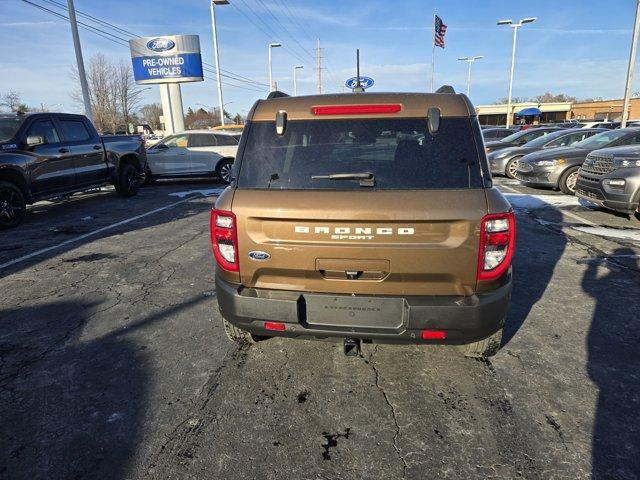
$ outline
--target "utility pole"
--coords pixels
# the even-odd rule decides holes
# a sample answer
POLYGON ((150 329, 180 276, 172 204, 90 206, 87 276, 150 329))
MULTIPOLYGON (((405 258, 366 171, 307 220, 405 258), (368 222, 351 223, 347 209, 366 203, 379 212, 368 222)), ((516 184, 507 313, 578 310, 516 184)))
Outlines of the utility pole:
POLYGON ((74 4, 73 5, 73 0, 67 0, 68 9, 71 28, 77 64, 78 74, 81 86, 83 100, 85 111, 85 115, 93 122, 92 110, 89 91, 83 59, 77 23, 74 4))
POLYGON ((321 54, 320 41, 318 38, 317 41, 316 58, 317 80, 317 92, 318 94, 322 94, 322 77, 321 70, 322 72, 321 61, 321 54))
POLYGON ((229 3, 228 0, 210 0, 210 7, 212 26, 213 40, 214 56, 216 72, 217 90, 220 108, 220 117, 221 125, 224 126, 225 122, 223 98, 221 75, 220 67, 216 20, 215 13, 215 5, 225 5, 229 3))
POLYGON ((623 112, 622 119, 621 128, 625 128, 629 117, 629 108, 633 75, 636 55, 638 38, 640 27, 640 0, 638 0, 636 7, 636 16, 635 20, 631 46, 628 67, 625 89, 623 112))

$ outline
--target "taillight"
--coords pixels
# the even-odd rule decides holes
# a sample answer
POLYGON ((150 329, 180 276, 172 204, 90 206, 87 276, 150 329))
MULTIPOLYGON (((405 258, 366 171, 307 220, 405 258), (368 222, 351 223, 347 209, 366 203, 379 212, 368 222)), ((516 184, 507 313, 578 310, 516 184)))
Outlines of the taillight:
POLYGON ((515 215, 511 212, 506 213, 486 215, 482 218, 480 228, 480 243, 477 276, 477 280, 490 280, 498 278, 507 271, 510 265, 514 254, 515 246, 515 215))
POLYGON ((210 227, 212 248, 214 256, 219 266, 225 270, 230 271, 239 271, 236 220, 235 215, 231 212, 221 210, 213 209, 211 215, 210 227))
POLYGON ((397 113, 402 110, 402 104, 356 104, 354 105, 335 105, 315 106, 311 108, 311 112, 315 115, 344 115, 367 114, 386 114, 397 113))

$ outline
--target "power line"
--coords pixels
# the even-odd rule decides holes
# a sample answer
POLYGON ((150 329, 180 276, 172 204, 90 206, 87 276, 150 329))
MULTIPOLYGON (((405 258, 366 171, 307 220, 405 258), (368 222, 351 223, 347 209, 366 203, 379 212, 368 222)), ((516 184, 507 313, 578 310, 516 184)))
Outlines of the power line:
MULTIPOLYGON (((139 34, 126 30, 113 24, 81 11, 76 10, 76 13, 80 16, 87 18, 101 25, 134 37, 138 37, 139 34)), ((260 82, 224 69, 220 69, 222 76, 241 82, 254 84, 258 86, 266 86, 266 83, 260 82)), ((68 10, 65 5, 55 0, 42 0, 44 1, 66 11, 68 10)), ((202 60, 202 64, 212 69, 216 71, 214 66, 202 60)), ((128 42, 128 38, 115 37, 121 40, 128 42)), ((96 29, 108 35, 114 35, 99 29, 96 29)), ((27 3, 34 4, 31 2, 25 2, 27 3)), ((43 9, 46 7, 41 7, 39 8, 43 9)), ((92 28, 96 27, 88 26, 92 28)))
MULTIPOLYGON (((267 38, 276 39, 280 37, 280 36, 258 13, 244 0, 239 0, 251 13, 261 23, 270 31, 270 33, 266 30, 261 25, 257 23, 242 10, 234 2, 230 3, 254 25, 264 33, 266 34, 267 38)), ((295 57, 304 64, 308 64, 308 60, 302 57, 294 49, 285 46, 289 53, 295 57)))
MULTIPOLYGON (((91 25, 78 21, 77 23, 84 29, 89 31, 94 34, 99 36, 116 44, 122 46, 129 48, 128 41, 91 25)), ((28 0, 21 0, 25 3, 68 22, 69 21, 69 17, 58 12, 53 11, 48 8, 28 0)), ((238 85, 227 81, 222 84, 229 86, 251 91, 262 92, 262 89, 256 88, 252 86, 246 86, 238 85)), ((210 73, 216 73, 210 68, 203 67, 204 70, 210 73)))
POLYGON ((280 20, 280 19, 275 16, 272 12, 270 8, 265 4, 263 0, 258 0, 259 3, 265 8, 268 13, 282 28, 295 43, 300 47, 301 51, 307 55, 313 60, 314 58, 312 54, 307 50, 280 20))

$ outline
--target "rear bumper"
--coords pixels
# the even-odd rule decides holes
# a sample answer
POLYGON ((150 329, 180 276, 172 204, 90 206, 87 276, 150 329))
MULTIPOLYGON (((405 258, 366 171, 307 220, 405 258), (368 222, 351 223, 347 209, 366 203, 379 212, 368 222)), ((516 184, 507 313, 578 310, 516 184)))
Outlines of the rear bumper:
MULTIPOLYGON (((239 328, 258 335, 279 336, 308 339, 321 339, 334 337, 366 339, 380 343, 411 343, 464 344, 487 338, 503 326, 510 299, 511 279, 498 289, 488 293, 469 296, 452 296, 372 297, 356 296, 361 306, 363 300, 373 307, 384 302, 402 303, 401 313, 383 324, 379 320, 370 325, 363 325, 362 319, 368 315, 359 307, 347 314, 357 318, 362 315, 361 319, 353 324, 350 320, 335 321, 336 297, 340 297, 337 302, 347 302, 350 296, 247 288, 240 285, 232 284, 216 277, 216 290, 219 307, 224 318, 239 328), (422 340, 421 331, 426 329, 445 330, 446 340, 422 340), (264 328, 264 321, 283 322, 287 328, 283 331, 271 331, 264 328), (308 318, 309 311, 315 312, 308 318), (317 312, 327 312, 323 316, 317 312)), ((340 314, 345 317, 343 306, 340 314)))

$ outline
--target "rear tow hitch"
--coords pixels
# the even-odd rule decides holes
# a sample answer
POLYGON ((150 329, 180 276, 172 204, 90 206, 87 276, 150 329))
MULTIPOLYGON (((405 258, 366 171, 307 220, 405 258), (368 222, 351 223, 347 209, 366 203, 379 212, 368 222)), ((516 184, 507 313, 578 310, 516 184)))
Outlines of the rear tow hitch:
POLYGON ((350 357, 354 357, 359 355, 361 350, 361 343, 360 339, 350 338, 344 338, 344 354, 350 357))

